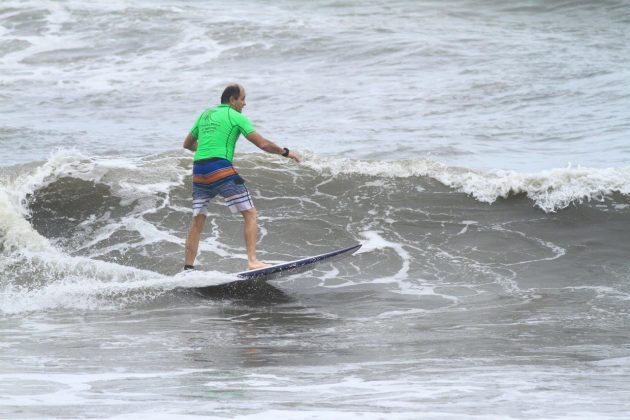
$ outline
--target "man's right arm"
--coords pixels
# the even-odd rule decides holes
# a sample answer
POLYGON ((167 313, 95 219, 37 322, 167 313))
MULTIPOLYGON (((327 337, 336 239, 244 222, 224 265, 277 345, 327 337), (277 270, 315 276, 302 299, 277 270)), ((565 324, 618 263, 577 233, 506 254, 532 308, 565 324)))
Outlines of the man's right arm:
MULTIPOLYGON (((246 138, 260 149, 272 154, 277 154, 281 155, 285 153, 285 149, 277 145, 273 142, 264 138, 264 137, 255 131, 245 136, 246 138)), ((296 161, 297 162, 301 162, 301 157, 296 152, 290 151, 287 157, 296 161)))
POLYGON ((197 150, 197 138, 192 135, 192 133, 188 133, 188 134, 184 141, 183 146, 184 148, 194 152, 197 150))

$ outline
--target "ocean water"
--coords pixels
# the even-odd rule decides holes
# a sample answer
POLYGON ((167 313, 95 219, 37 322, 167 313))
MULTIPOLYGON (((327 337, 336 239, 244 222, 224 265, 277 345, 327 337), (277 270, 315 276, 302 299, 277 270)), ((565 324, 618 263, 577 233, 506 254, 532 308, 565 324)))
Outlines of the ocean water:
POLYGON ((626 1, 340 1, 107 1, 0 1, 0 417, 10 419, 57 418, 420 419, 623 419, 630 413, 630 117, 630 4, 626 1), (234 163, 246 181, 260 214, 259 258, 272 262, 286 261, 361 242, 362 250, 352 257, 304 273, 267 282, 229 283, 246 266, 241 221, 217 201, 212 203, 194 275, 180 277, 185 236, 191 216, 191 154, 180 145, 199 113, 217 103, 224 85, 239 81, 247 90, 245 113, 263 135, 304 155, 301 165, 260 151, 241 138, 234 163))

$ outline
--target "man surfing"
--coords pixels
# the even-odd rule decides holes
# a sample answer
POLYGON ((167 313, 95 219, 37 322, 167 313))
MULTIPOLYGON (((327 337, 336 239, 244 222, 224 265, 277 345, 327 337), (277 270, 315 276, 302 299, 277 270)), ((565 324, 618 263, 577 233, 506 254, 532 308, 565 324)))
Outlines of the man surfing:
POLYGON ((246 103, 246 91, 240 84, 230 84, 224 90, 221 97, 221 104, 202 113, 185 139, 183 147, 194 152, 193 175, 193 218, 187 237, 185 247, 185 261, 184 270, 194 269, 194 262, 197 255, 200 238, 208 212, 209 201, 218 194, 222 196, 233 214, 240 212, 244 219, 244 235, 247 253, 249 271, 270 266, 256 258, 257 224, 257 212, 244 182, 232 165, 233 156, 236 143, 241 134, 260 149, 269 153, 281 155, 297 162, 301 161, 299 154, 277 145, 256 132, 248 118, 241 113, 246 103))

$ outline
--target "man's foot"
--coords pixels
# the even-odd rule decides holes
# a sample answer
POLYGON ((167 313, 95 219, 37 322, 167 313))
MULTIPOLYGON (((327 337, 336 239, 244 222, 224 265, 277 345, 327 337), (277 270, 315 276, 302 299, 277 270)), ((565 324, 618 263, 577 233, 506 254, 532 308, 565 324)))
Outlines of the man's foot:
POLYGON ((248 270, 252 270, 270 267, 272 265, 260 261, 257 261, 253 262, 249 262, 248 265, 248 270))
POLYGON ((195 270, 194 266, 192 265, 185 265, 184 267, 184 271, 195 270))

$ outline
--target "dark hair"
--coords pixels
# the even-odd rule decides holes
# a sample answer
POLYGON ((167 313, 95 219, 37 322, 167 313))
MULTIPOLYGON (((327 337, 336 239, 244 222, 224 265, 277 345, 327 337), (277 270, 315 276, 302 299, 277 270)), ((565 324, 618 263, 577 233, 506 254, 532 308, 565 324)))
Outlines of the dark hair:
POLYGON ((239 98, 241 93, 240 88, 238 84, 231 84, 226 87, 221 96, 221 104, 225 104, 229 103, 230 99, 230 98, 234 97, 239 98))

